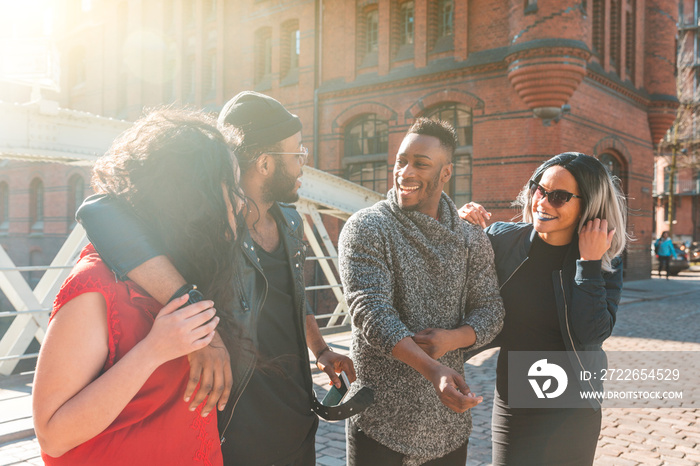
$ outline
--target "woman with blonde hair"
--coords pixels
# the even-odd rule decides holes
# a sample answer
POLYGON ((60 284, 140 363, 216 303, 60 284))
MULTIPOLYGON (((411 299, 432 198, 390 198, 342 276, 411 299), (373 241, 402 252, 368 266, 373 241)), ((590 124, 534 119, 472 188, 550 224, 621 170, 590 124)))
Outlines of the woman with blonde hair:
MULTIPOLYGON (((508 381, 509 353, 528 351, 566 352, 567 374, 578 374, 582 371, 595 371, 605 360, 602 344, 612 333, 622 287, 622 266, 620 256, 627 242, 625 201, 616 181, 596 158, 579 153, 568 152, 553 157, 537 168, 515 201, 522 209, 523 223, 496 222, 486 229, 494 250, 496 266, 506 313, 503 329, 491 345, 501 347, 498 360, 492 424, 493 465, 592 465, 601 425, 600 403, 594 399, 581 408, 528 408, 511 406, 508 381)), ((490 214, 479 204, 471 203, 460 208, 461 218, 485 227, 490 214)), ((602 388, 598 382, 577 379, 569 381, 569 390, 576 392, 602 388)))

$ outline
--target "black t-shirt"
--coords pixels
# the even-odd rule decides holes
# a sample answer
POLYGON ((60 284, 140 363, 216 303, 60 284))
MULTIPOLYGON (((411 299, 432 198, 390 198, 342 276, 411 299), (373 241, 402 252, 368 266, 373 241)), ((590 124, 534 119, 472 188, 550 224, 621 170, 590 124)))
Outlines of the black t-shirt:
POLYGON ((497 389, 501 398, 507 402, 508 367, 507 360, 508 351, 566 351, 560 328, 552 276, 553 272, 562 269, 563 261, 569 245, 553 246, 546 243, 536 235, 530 250, 528 258, 505 285, 501 291, 506 312, 503 329, 500 335, 502 345, 497 364, 497 389))
POLYGON ((258 352, 267 362, 272 364, 272 368, 256 368, 234 410, 231 431, 222 447, 225 453, 224 458, 233 459, 236 465, 247 466, 269 465, 275 463, 285 463, 296 455, 313 434, 316 418, 311 409, 310 397, 304 372, 310 370, 305 365, 306 344, 300 331, 294 309, 294 280, 284 247, 281 241, 280 246, 270 254, 256 244, 258 256, 268 283, 267 297, 258 318, 258 352))

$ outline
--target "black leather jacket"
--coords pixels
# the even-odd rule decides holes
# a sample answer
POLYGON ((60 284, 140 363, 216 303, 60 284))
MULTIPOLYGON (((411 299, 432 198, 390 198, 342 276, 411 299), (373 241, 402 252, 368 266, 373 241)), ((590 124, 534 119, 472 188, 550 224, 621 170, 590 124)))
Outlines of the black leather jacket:
MULTIPOLYGON (((622 260, 618 256, 612 260, 613 272, 601 271, 601 261, 581 261, 576 237, 567 251, 562 270, 554 272, 551 278, 553 282, 561 333, 571 365, 577 370, 590 370, 594 372, 602 367, 607 367, 607 361, 601 345, 612 333, 622 289, 622 260)), ((531 223, 519 223, 496 222, 485 230, 494 248, 496 269, 501 289, 527 259, 536 231, 531 223)), ((580 388, 585 391, 594 390, 602 391, 602 381, 584 381, 579 379, 580 388)), ((501 346, 498 335, 488 347, 495 347, 501 346)), ((595 409, 600 409, 600 401, 590 400, 590 405, 595 409)))
MULTIPOLYGON (((103 195, 95 195, 88 197, 75 215, 86 230, 88 237, 104 261, 115 273, 116 278, 126 279, 127 273, 146 261, 164 253, 157 239, 152 237, 144 226, 118 201, 103 195)), ((257 346, 257 319, 266 298, 268 285, 255 250, 254 244, 247 228, 243 228, 241 242, 242 264, 240 274, 240 282, 243 294, 240 300, 235 300, 229 312, 233 313, 236 322, 257 346)), ((303 239, 303 226, 301 217, 293 205, 275 203, 270 211, 278 224, 294 279, 294 300, 297 329, 297 335, 305 335, 305 321, 306 311, 304 278, 303 273, 306 249, 303 239)), ((240 351, 230 354, 233 377, 232 391, 224 412, 218 414, 220 435, 223 442, 237 402, 248 383, 255 367, 256 357, 254 351, 240 351)), ((311 372, 306 370, 304 374, 310 400, 313 399, 311 372)), ((300 353, 305 359, 306 368, 309 362, 305 339, 299 340, 300 353)))

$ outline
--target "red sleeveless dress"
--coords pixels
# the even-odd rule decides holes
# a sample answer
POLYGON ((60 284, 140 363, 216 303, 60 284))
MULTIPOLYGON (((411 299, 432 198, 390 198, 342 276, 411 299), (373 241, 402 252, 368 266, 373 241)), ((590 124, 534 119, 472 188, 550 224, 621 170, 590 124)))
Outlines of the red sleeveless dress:
MULTIPOLYGON (((42 458, 46 465, 101 465, 150 465, 192 465, 219 466, 223 464, 218 434, 216 409, 203 419, 200 415, 201 407, 191 413, 183 398, 189 374, 189 364, 186 356, 162 364, 149 378, 144 385, 107 429, 92 439, 78 446, 56 459, 42 452, 42 458)), ((104 296, 107 306, 109 333, 109 352, 102 371, 108 370, 151 330, 155 316, 162 306, 132 282, 116 281, 114 275, 102 261, 91 244, 82 251, 80 260, 60 290, 55 300, 51 318, 61 310, 61 306, 82 293, 99 292, 104 296)))

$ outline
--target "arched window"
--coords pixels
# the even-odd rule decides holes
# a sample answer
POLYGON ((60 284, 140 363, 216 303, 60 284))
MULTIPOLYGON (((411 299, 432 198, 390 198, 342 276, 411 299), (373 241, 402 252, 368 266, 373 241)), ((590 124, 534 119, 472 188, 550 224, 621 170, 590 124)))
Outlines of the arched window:
POLYGON ((445 189, 447 193, 453 200, 458 207, 471 201, 472 154, 472 112, 470 108, 464 105, 456 103, 447 103, 428 109, 423 115, 428 118, 446 121, 453 125, 457 133, 458 145, 453 158, 453 175, 445 189))
POLYGON ((345 132, 344 157, 343 161, 346 179, 381 193, 387 193, 388 165, 387 161, 388 145, 388 121, 378 118, 376 114, 368 114, 357 118, 347 125, 345 132))
POLYGON ((599 157, 600 162, 604 165, 610 174, 618 178, 620 183, 620 188, 626 193, 626 170, 619 157, 612 153, 608 152, 603 152, 599 157))
POLYGON ((30 184, 30 233, 43 233, 44 225, 44 189, 43 182, 38 178, 34 178, 30 184))
POLYGON ((71 228, 76 224, 75 214, 84 199, 84 188, 85 184, 82 176, 77 174, 69 178, 68 188, 67 211, 68 220, 67 223, 71 228))
POLYGON ((600 158, 601 163, 605 166, 609 173, 620 178, 622 173, 622 166, 618 159, 613 155, 609 153, 603 153, 600 158))
POLYGON ((448 103, 428 109, 423 115, 428 118, 437 119, 446 121, 453 125, 457 132, 459 147, 472 146, 472 112, 470 108, 464 105, 456 103, 448 103))
POLYGON ((0 234, 5 233, 9 230, 9 185, 5 182, 0 182, 0 234))

